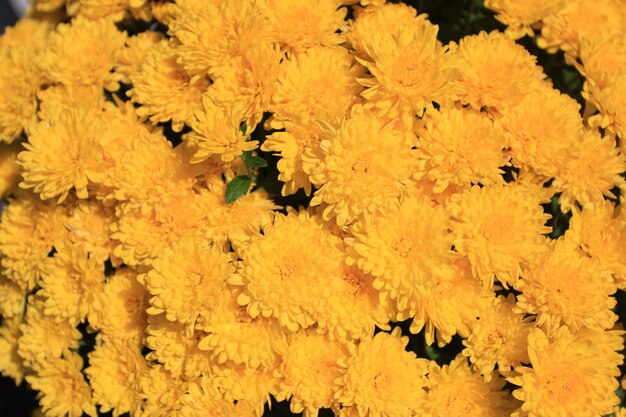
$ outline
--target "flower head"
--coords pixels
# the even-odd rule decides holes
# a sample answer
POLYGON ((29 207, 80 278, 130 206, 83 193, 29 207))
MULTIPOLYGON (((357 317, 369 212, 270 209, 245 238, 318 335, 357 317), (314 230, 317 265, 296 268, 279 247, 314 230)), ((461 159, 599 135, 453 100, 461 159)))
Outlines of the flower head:
POLYGON ((21 384, 27 371, 24 365, 22 357, 18 354, 19 344, 19 340, 22 334, 20 326, 22 322, 22 317, 16 316, 10 319, 5 318, 0 326, 0 375, 13 379, 17 387, 21 384))
POLYGON ((548 2, 540 0, 529 0, 525 1, 507 0, 485 0, 485 7, 489 8, 497 13, 496 18, 507 26, 507 34, 514 39, 518 39, 526 35, 532 36, 535 34, 530 26, 558 11, 566 5, 569 0, 557 0, 548 2))

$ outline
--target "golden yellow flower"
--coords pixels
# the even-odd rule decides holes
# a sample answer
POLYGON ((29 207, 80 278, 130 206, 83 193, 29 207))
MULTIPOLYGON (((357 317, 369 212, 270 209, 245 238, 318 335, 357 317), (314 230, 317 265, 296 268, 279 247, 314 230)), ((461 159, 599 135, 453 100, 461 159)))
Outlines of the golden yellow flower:
POLYGON ((417 133, 419 138, 418 144, 419 156, 424 162, 426 169, 426 176, 435 182, 434 193, 443 193, 449 187, 453 190, 461 190, 469 187, 473 184, 481 184, 485 186, 504 183, 501 167, 508 164, 508 158, 502 150, 506 147, 505 136, 487 115, 462 108, 445 108, 440 111, 430 112, 427 118, 425 127, 417 133))
POLYGON ((39 391, 38 396, 41 407, 46 416, 55 417, 80 417, 85 413, 92 417, 96 417, 98 414, 92 400, 92 391, 81 371, 83 360, 77 353, 66 352, 62 358, 55 358, 45 363, 35 374, 26 376, 27 381, 33 390, 39 391))
POLYGON ((511 395, 502 389, 506 381, 495 374, 485 380, 480 373, 472 372, 466 358, 459 356, 448 365, 439 366, 434 362, 430 362, 428 378, 429 385, 428 394, 425 402, 424 413, 429 416, 469 417, 500 417, 509 416, 518 404, 511 395))
POLYGON ((114 247, 114 243, 110 238, 110 224, 113 222, 114 212, 111 208, 105 206, 94 200, 79 200, 75 207, 70 208, 69 216, 66 223, 66 227, 68 231, 68 237, 71 242, 83 248, 85 252, 89 252, 93 258, 99 261, 104 262, 112 255, 114 247))
POLYGON ((475 320, 493 299, 493 293, 482 286, 480 282, 473 275, 469 261, 465 256, 454 261, 451 273, 446 269, 436 268, 431 275, 423 278, 409 298, 409 313, 413 318, 410 329, 411 333, 418 334, 425 325, 425 340, 428 345, 432 345, 436 338, 438 346, 443 346, 451 341, 453 336, 457 333, 466 338, 475 320))
POLYGON ((147 323, 147 313, 149 294, 137 279, 137 274, 133 269, 126 267, 116 269, 115 273, 107 278, 102 291, 98 293, 94 302, 93 313, 90 317, 90 325, 101 330, 104 335, 118 339, 130 340, 140 345, 142 344, 147 323))
POLYGON ((17 284, 15 282, 0 275, 0 314, 2 317, 9 318, 14 317, 22 313, 25 307, 27 292, 24 288, 22 288, 17 284))
POLYGON ((44 261, 41 279, 42 295, 46 298, 44 312, 48 314, 57 316, 59 320, 66 320, 75 325, 85 320, 87 316, 93 314, 94 302, 98 293, 102 290, 102 286, 105 279, 104 272, 104 265, 92 257, 81 248, 66 241, 60 241, 55 244, 56 253, 44 261))
POLYGON ((43 202, 31 194, 22 192, 18 194, 18 198, 9 200, 9 205, 3 209, 0 225, 0 263, 3 275, 16 283, 22 288, 32 290, 40 279, 47 258, 57 240, 65 237, 65 226, 67 211, 66 207, 43 202))
POLYGON ((619 384, 615 377, 619 372, 618 367, 624 358, 620 355, 609 355, 600 342, 576 338, 565 325, 550 338, 539 328, 532 329, 528 338, 528 349, 531 367, 516 367, 517 376, 507 379, 520 388, 512 392, 514 397, 524 402, 520 409, 513 413, 512 417, 539 416, 556 416, 569 415, 579 417, 594 417, 611 413, 613 407, 620 402, 615 392, 619 384))
POLYGON ((16 191, 20 178, 20 168, 17 162, 17 153, 21 150, 21 146, 17 144, 11 145, 0 145, 0 196, 5 198, 12 194, 16 191))
POLYGON ((192 334, 196 321, 204 321, 205 314, 210 311, 224 293, 227 279, 235 270, 232 262, 233 258, 230 253, 226 253, 219 247, 212 247, 199 239, 186 239, 174 244, 170 247, 163 250, 160 254, 152 263, 152 269, 144 276, 146 287, 152 296, 148 313, 153 314, 165 313, 168 320, 177 321, 188 326, 188 334, 192 334))
POLYGON ((474 109, 479 110, 484 106, 489 109, 493 108, 505 111, 511 106, 515 105, 530 91, 539 87, 544 77, 541 67, 536 65, 536 59, 522 46, 509 39, 502 32, 493 31, 489 33, 483 31, 476 35, 467 36, 461 39, 457 51, 462 63, 461 68, 462 73, 460 83, 465 89, 465 93, 461 96, 461 100, 471 105, 474 109))
POLYGON ((475 186, 460 194, 453 195, 446 206, 452 218, 451 228, 455 235, 454 244, 457 251, 469 258, 475 276, 483 280, 484 286, 491 287, 495 278, 505 285, 515 283, 521 274, 522 266, 535 260, 547 250, 547 239, 543 235, 552 231, 545 224, 550 216, 544 213, 538 195, 527 186, 516 184, 511 184, 504 186, 481 187, 475 186))
POLYGON ((84 16, 90 19, 99 19, 104 17, 108 17, 117 22, 122 20, 127 17, 131 16, 137 19, 150 20, 151 16, 149 12, 150 9, 147 0, 76 0, 69 3, 67 8, 70 15, 79 15, 84 16))
POLYGON ((100 113, 105 105, 105 97, 100 87, 89 85, 69 85, 57 84, 41 90, 37 93, 37 98, 39 102, 38 113, 39 119, 45 121, 58 120, 61 113, 67 112, 71 109, 76 108, 87 110, 92 110, 94 114, 100 113))
POLYGON ((39 12, 52 12, 59 9, 66 4, 66 0, 33 0, 32 3, 35 10, 39 12))
POLYGON ((314 148, 315 154, 304 155, 304 171, 309 174, 311 182, 319 187, 309 205, 315 206, 325 203, 323 213, 324 220, 335 218, 336 223, 341 226, 347 225, 361 218, 368 220, 376 214, 383 213, 392 207, 397 205, 400 197, 406 194, 406 185, 417 170, 417 158, 412 146, 415 140, 414 134, 409 130, 397 130, 391 125, 359 106, 355 106, 350 117, 342 122, 341 126, 335 129, 329 125, 325 127, 319 147, 314 148))
POLYGON ((415 353, 404 350, 408 342, 408 337, 402 337, 400 329, 396 328, 391 334, 380 332, 372 338, 366 338, 362 340, 352 355, 346 362, 346 373, 341 382, 345 386, 335 396, 344 406, 356 406, 359 416, 384 417, 398 417, 410 415, 414 412, 423 408, 426 398, 428 360, 416 358, 415 353))
POLYGON ((23 17, 16 22, 14 26, 9 26, 5 28, 4 32, 0 38, 0 47, 18 47, 27 49, 31 51, 36 51, 45 47, 49 35, 52 29, 54 29, 53 25, 48 20, 28 17, 23 17))
POLYGON ((143 417, 157 417, 166 415, 172 417, 178 417, 182 404, 182 398, 186 391, 189 383, 186 379, 173 377, 172 374, 159 364, 152 364, 149 368, 143 375, 141 379, 139 396, 143 401, 140 409, 137 414, 143 417))
POLYGON ((341 0, 314 0, 304 3, 298 0, 260 0, 267 17, 267 24, 270 29, 270 40, 277 42, 288 51, 302 51, 316 45, 337 45, 343 42, 343 37, 340 33, 341 29, 346 25, 345 18, 348 9, 341 7, 341 0))
POLYGON ((346 344, 329 339, 326 334, 315 333, 314 331, 302 331, 290 335, 288 348, 281 355, 282 361, 277 373, 281 378, 279 397, 290 398, 290 408, 293 413, 304 412, 308 416, 316 416, 320 408, 330 408, 337 411, 340 405, 334 397, 335 393, 342 388, 341 379, 347 370, 339 364, 346 361, 349 357, 350 353, 346 344))
POLYGON ((68 85, 76 84, 101 87, 113 92, 119 88, 120 76, 112 71, 126 39, 126 33, 117 29, 113 21, 109 19, 89 20, 79 15, 69 23, 60 24, 54 33, 50 35, 45 49, 42 53, 40 61, 46 75, 51 81, 68 85))
POLYGON ((190 121, 191 131, 184 136, 197 149, 190 162, 194 163, 201 162, 215 155, 219 155, 222 161, 229 162, 240 156, 246 151, 252 151, 258 147, 258 141, 250 140, 242 133, 240 126, 243 121, 243 115, 240 108, 222 108, 207 96, 203 96, 203 109, 195 112, 195 119, 190 121))
POLYGON ((19 340, 18 353, 28 367, 37 371, 46 365, 49 361, 60 358, 64 352, 74 349, 78 349, 80 340, 82 336, 75 326, 66 320, 57 320, 56 316, 44 314, 45 298, 38 294, 29 296, 24 323, 20 326, 21 336, 19 340))
POLYGON ((506 31, 507 35, 515 39, 528 35, 532 37, 534 33, 531 26, 563 8, 570 0, 556 0, 552 1, 534 0, 519 1, 515 0, 485 0, 485 6, 497 13, 496 19, 508 26, 506 31))
MULTIPOLYGON (((589 120, 589 125, 603 128, 609 134, 617 134, 621 139, 626 138, 626 76, 625 78, 626 70, 621 73, 608 76, 606 80, 606 87, 601 87, 592 83, 586 83, 584 97, 596 106, 600 110, 600 114, 594 115, 589 120)), ((626 147, 621 145, 623 150, 626 147)))
POLYGON ((167 122, 171 120, 173 131, 181 131, 184 125, 193 119, 194 112, 202 109, 202 97, 208 86, 208 82, 205 78, 191 79, 177 62, 177 58, 174 47, 170 41, 163 40, 151 48, 147 54, 141 71, 130 77, 133 87, 127 94, 133 102, 142 105, 136 110, 140 116, 149 116, 151 122, 156 123, 167 122))
POLYGON ((193 382, 189 384, 188 392, 182 398, 182 406, 180 413, 180 417, 205 417, 209 415, 217 417, 249 417, 256 414, 253 406, 248 402, 239 400, 236 404, 230 401, 225 400, 215 385, 211 382, 209 378, 200 378, 199 382, 193 382))
POLYGON ((20 385, 27 370, 24 366, 23 360, 18 353, 19 343, 19 339, 22 334, 20 326, 23 319, 18 315, 12 318, 3 318, 0 328, 0 374, 5 377, 11 378, 15 382, 16 386, 20 385))
POLYGON ((355 79, 364 74, 363 67, 357 64, 351 54, 344 47, 313 47, 301 52, 292 54, 280 64, 276 89, 273 95, 269 110, 273 113, 273 117, 280 121, 289 121, 307 124, 319 119, 331 121, 344 118, 352 106, 360 100, 359 95, 363 88, 355 79))
POLYGON ((514 296, 509 294, 506 298, 502 296, 498 297, 485 309, 480 312, 479 319, 472 324, 470 334, 463 342, 465 348, 462 352, 482 375, 488 375, 498 366, 498 372, 504 375, 510 372, 512 368, 518 366, 522 363, 528 363, 527 342, 528 333, 533 326, 532 317, 524 317, 524 314, 514 311, 516 305, 514 296))
POLYGON ((89 353, 89 367, 84 371, 93 390, 93 402, 99 405, 99 412, 104 413, 111 411, 114 417, 127 413, 134 413, 140 408, 140 399, 138 395, 142 376, 148 369, 148 364, 146 360, 141 354, 140 347, 120 341, 115 338, 99 337, 93 351, 89 353))
POLYGON ((127 38, 124 47, 119 53, 114 71, 122 76, 121 81, 126 84, 131 84, 131 78, 140 72, 150 50, 164 38, 160 32, 146 31, 127 38))
POLYGON ((558 170, 552 185, 555 190, 562 191, 559 201, 562 211, 566 212, 573 208, 576 201, 583 207, 592 207, 604 203, 604 197, 616 198, 610 190, 616 186, 623 188, 626 183, 621 175, 626 169, 626 159, 616 146, 615 140, 609 137, 602 138, 600 133, 595 130, 587 130, 581 141, 570 146, 570 153, 558 170))
POLYGON ((88 187, 104 181, 107 169, 114 163, 106 155, 104 149, 107 144, 107 138, 104 132, 104 121, 100 115, 92 111, 79 109, 72 109, 53 115, 51 120, 42 121, 33 126, 29 133, 29 141, 23 144, 26 150, 18 154, 18 159, 23 171, 23 180, 20 186, 24 188, 32 188, 43 199, 58 197, 59 203, 66 199, 70 191, 74 189, 78 198, 84 199, 89 197, 88 187))
POLYGON ((213 384, 217 386, 226 401, 231 402, 243 402, 248 404, 245 408, 254 410, 254 416, 259 417, 263 415, 264 404, 270 402, 270 394, 278 392, 278 385, 281 377, 275 375, 278 367, 278 361, 270 366, 263 366, 253 369, 249 368, 244 365, 238 365, 228 362, 215 368, 215 378, 211 378, 213 384))
POLYGON ((399 310, 406 310, 411 296, 418 288, 425 286, 432 276, 442 274, 451 278, 453 272, 451 266, 453 259, 451 251, 453 236, 449 231, 449 218, 442 206, 433 206, 429 198, 423 196, 418 198, 405 197, 398 210, 374 218, 371 223, 359 224, 353 230, 354 238, 345 239, 348 249, 348 264, 356 264, 361 270, 374 276, 373 287, 380 291, 381 300, 391 299, 395 300, 399 310))
POLYGON ((612 328, 618 316, 610 310, 616 305, 616 300, 611 296, 616 290, 610 271, 580 251, 576 244, 566 239, 562 238, 553 244, 549 255, 542 261, 533 263, 528 270, 523 273, 521 282, 516 286, 523 292, 518 296, 517 311, 537 315, 536 320, 537 324, 544 327, 549 333, 565 323, 573 333, 584 327, 600 330, 612 328))
POLYGON ((238 254, 242 261, 236 274, 231 277, 228 283, 243 287, 243 292, 239 295, 237 300, 240 305, 247 306, 248 313, 254 318, 260 315, 277 318, 281 325, 292 331, 311 326, 317 321, 319 311, 325 311, 324 305, 339 280, 339 272, 343 261, 342 242, 327 229, 320 218, 304 210, 299 212, 291 211, 286 215, 277 214, 273 223, 265 226, 262 234, 251 237, 249 242, 237 247, 238 254))

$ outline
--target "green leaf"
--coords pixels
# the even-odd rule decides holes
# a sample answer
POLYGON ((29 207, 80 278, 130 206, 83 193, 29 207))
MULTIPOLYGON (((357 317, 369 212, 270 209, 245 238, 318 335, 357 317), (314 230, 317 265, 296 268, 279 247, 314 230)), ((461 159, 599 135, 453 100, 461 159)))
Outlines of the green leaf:
POLYGON ((240 126, 240 130, 243 135, 246 135, 247 129, 247 125, 244 121, 240 126))
POLYGON ((258 156, 253 156, 251 151, 244 151, 242 155, 242 158, 248 167, 258 168, 263 167, 267 167, 267 163, 262 157, 258 156))
POLYGON ((225 196, 225 200, 226 204, 231 204, 239 198, 247 194, 251 184, 251 178, 246 175, 241 175, 236 177, 227 184, 226 189, 225 196))
POLYGON ((425 349, 426 353, 429 359, 436 361, 441 357, 441 355, 433 346, 427 345, 426 344, 425 349))

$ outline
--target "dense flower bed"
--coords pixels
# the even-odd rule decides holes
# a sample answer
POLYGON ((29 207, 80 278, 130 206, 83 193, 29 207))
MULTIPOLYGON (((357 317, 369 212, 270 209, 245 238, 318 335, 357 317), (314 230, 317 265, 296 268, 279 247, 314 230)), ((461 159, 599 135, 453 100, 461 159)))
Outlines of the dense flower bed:
POLYGON ((324 407, 343 417, 446 417, 451 416, 582 417, 625 414, 618 395, 625 336, 616 309, 618 291, 626 288, 626 213, 621 208, 626 162, 626 4, 621 0, 485 0, 485 4, 506 27, 505 31, 484 31, 444 44, 438 38, 438 26, 408 5, 377 0, 69 0, 34 0, 31 14, 0 37, 0 193, 7 202, 0 223, 0 373, 37 390, 42 414, 52 417, 110 414, 149 417, 260 416, 269 400, 289 400, 291 412, 314 416, 324 407), (558 53, 584 77, 583 105, 557 89, 519 39, 528 35, 549 53, 558 53), (424 349, 411 350, 398 322, 425 341, 424 349), (461 347, 449 361, 436 356, 457 340, 461 347))

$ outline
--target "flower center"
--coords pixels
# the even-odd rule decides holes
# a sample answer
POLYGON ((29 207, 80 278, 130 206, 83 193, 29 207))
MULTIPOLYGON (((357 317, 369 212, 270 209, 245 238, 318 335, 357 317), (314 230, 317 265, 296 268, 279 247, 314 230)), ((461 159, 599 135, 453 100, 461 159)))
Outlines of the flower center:
POLYGON ((292 276, 296 270, 296 266, 295 262, 293 258, 289 256, 283 256, 278 264, 278 268, 279 274, 282 279, 286 279, 292 276))
POLYGON ((370 163, 368 160, 364 159, 361 158, 354 162, 352 166, 352 170, 355 172, 362 173, 367 173, 369 169, 370 165, 370 163))
POLYGON ((393 248, 400 257, 406 257, 412 252, 413 246, 413 241, 403 235, 402 237, 394 242, 392 246, 393 248))
POLYGON ((361 273, 353 267, 351 269, 345 272, 342 277, 343 281, 347 284, 347 295, 352 297, 360 293, 364 286, 362 279, 363 278, 361 273))

